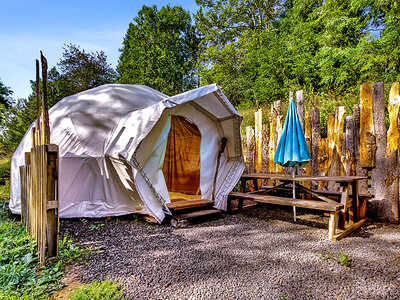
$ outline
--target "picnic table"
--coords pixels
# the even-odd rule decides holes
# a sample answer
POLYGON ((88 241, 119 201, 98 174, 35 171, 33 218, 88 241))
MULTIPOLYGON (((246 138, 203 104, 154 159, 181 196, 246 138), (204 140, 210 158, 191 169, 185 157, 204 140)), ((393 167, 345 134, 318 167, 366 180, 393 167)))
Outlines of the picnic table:
POLYGON ((329 231, 328 236, 330 240, 335 241, 342 238, 363 225, 366 220, 366 197, 359 197, 358 184, 359 180, 367 179, 367 177, 355 176, 294 176, 283 174, 254 173, 242 175, 240 192, 233 192, 229 194, 227 211, 231 211, 231 201, 235 199, 239 201, 238 208, 240 211, 243 207, 243 200, 251 200, 257 203, 263 203, 299 207, 324 211, 329 213, 329 231), (302 182, 318 181, 333 182, 340 184, 340 190, 339 197, 339 201, 329 198, 326 192, 313 190, 302 185, 302 182), (296 198, 281 196, 285 191, 290 192, 287 186, 295 184, 296 190, 296 198), (260 180, 268 180, 275 183, 271 186, 259 186, 260 180), (247 181, 253 182, 254 192, 246 191, 247 181), (298 199, 297 195, 302 195, 298 199))

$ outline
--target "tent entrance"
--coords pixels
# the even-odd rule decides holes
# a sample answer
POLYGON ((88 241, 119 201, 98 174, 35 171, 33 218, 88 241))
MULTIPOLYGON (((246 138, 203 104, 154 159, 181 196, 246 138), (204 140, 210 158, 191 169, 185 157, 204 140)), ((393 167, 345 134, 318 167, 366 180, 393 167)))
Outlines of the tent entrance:
POLYGON ((197 126, 192 122, 184 117, 172 115, 171 118, 171 128, 168 137, 165 156, 163 166, 163 173, 170 197, 172 203, 175 200, 194 200, 201 199, 200 182, 200 156, 201 134, 197 126))

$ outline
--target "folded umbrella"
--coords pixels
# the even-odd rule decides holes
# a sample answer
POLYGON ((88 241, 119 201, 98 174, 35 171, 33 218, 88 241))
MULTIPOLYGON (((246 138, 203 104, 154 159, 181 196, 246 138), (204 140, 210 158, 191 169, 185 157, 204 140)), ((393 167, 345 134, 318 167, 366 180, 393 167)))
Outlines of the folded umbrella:
MULTIPOLYGON (((274 162, 285 167, 298 167, 307 164, 311 159, 311 157, 297 113, 295 104, 292 98, 290 102, 283 129, 274 158, 274 162)), ((295 200, 295 181, 293 181, 293 197, 295 200)), ((296 222, 296 206, 293 207, 294 215, 294 221, 296 222)), ((295 169, 293 169, 293 179, 295 176, 295 169)))

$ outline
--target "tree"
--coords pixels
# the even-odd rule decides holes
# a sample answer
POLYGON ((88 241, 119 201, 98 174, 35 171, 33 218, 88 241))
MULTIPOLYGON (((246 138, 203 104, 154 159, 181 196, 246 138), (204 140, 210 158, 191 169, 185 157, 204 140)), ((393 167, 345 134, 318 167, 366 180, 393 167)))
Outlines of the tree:
POLYGON ((177 6, 171 7, 168 5, 158 10, 156 6, 149 7, 144 5, 130 24, 124 39, 117 69, 120 76, 119 83, 136 84, 141 84, 149 86, 166 94, 173 95, 194 88, 197 82, 194 68, 198 53, 198 45, 199 41, 196 29, 191 23, 190 13, 182 8, 177 6))
POLYGON ((71 95, 91 88, 110 83, 115 83, 117 80, 117 75, 115 71, 107 62, 107 57, 103 51, 87 53, 83 48, 81 51, 80 47, 73 44, 64 45, 63 57, 57 65, 60 69, 60 73, 53 69, 50 71, 49 80, 51 80, 50 76, 53 76, 53 82, 57 82, 61 85, 60 89, 64 92, 60 94, 67 94, 71 95))
POLYGON ((4 85, 0 79, 0 108, 2 104, 5 108, 9 108, 11 106, 12 102, 11 96, 13 92, 10 88, 4 85))
POLYGON ((216 1, 202 0, 195 1, 201 7, 195 16, 196 24, 202 36, 201 47, 201 53, 198 66, 201 83, 204 84, 216 82, 220 85, 230 100, 235 104, 259 98, 253 87, 257 71, 253 64, 250 69, 247 62, 249 54, 259 49, 261 45, 260 39, 264 32, 273 32, 273 24, 282 13, 280 0, 253 0, 249 1, 241 0, 220 0, 216 1))

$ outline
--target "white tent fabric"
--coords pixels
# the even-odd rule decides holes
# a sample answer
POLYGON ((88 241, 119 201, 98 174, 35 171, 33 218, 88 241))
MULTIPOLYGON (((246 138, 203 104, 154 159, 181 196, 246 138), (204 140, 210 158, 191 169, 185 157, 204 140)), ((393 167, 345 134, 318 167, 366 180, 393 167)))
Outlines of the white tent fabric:
MULTIPOLYGON (((52 143, 59 145, 60 164, 59 185, 60 217, 97 217, 114 216, 132 213, 149 213, 160 222, 164 219, 166 210, 165 204, 170 201, 162 170, 168 135, 171 124, 171 115, 185 116, 196 124, 202 135, 200 151, 200 181, 201 195, 203 199, 212 199, 213 186, 217 157, 221 138, 225 136, 228 140, 227 148, 222 156, 215 188, 215 208, 226 210, 227 196, 236 184, 244 169, 241 146, 240 129, 241 117, 216 84, 210 85, 171 97, 165 95, 146 86, 113 84, 98 87, 63 99, 49 110, 52 143)), ((24 165, 24 153, 29 152, 32 144, 31 133, 32 124, 13 156, 11 170, 11 191, 10 208, 13 213, 20 213, 20 189, 19 166, 24 165)))

